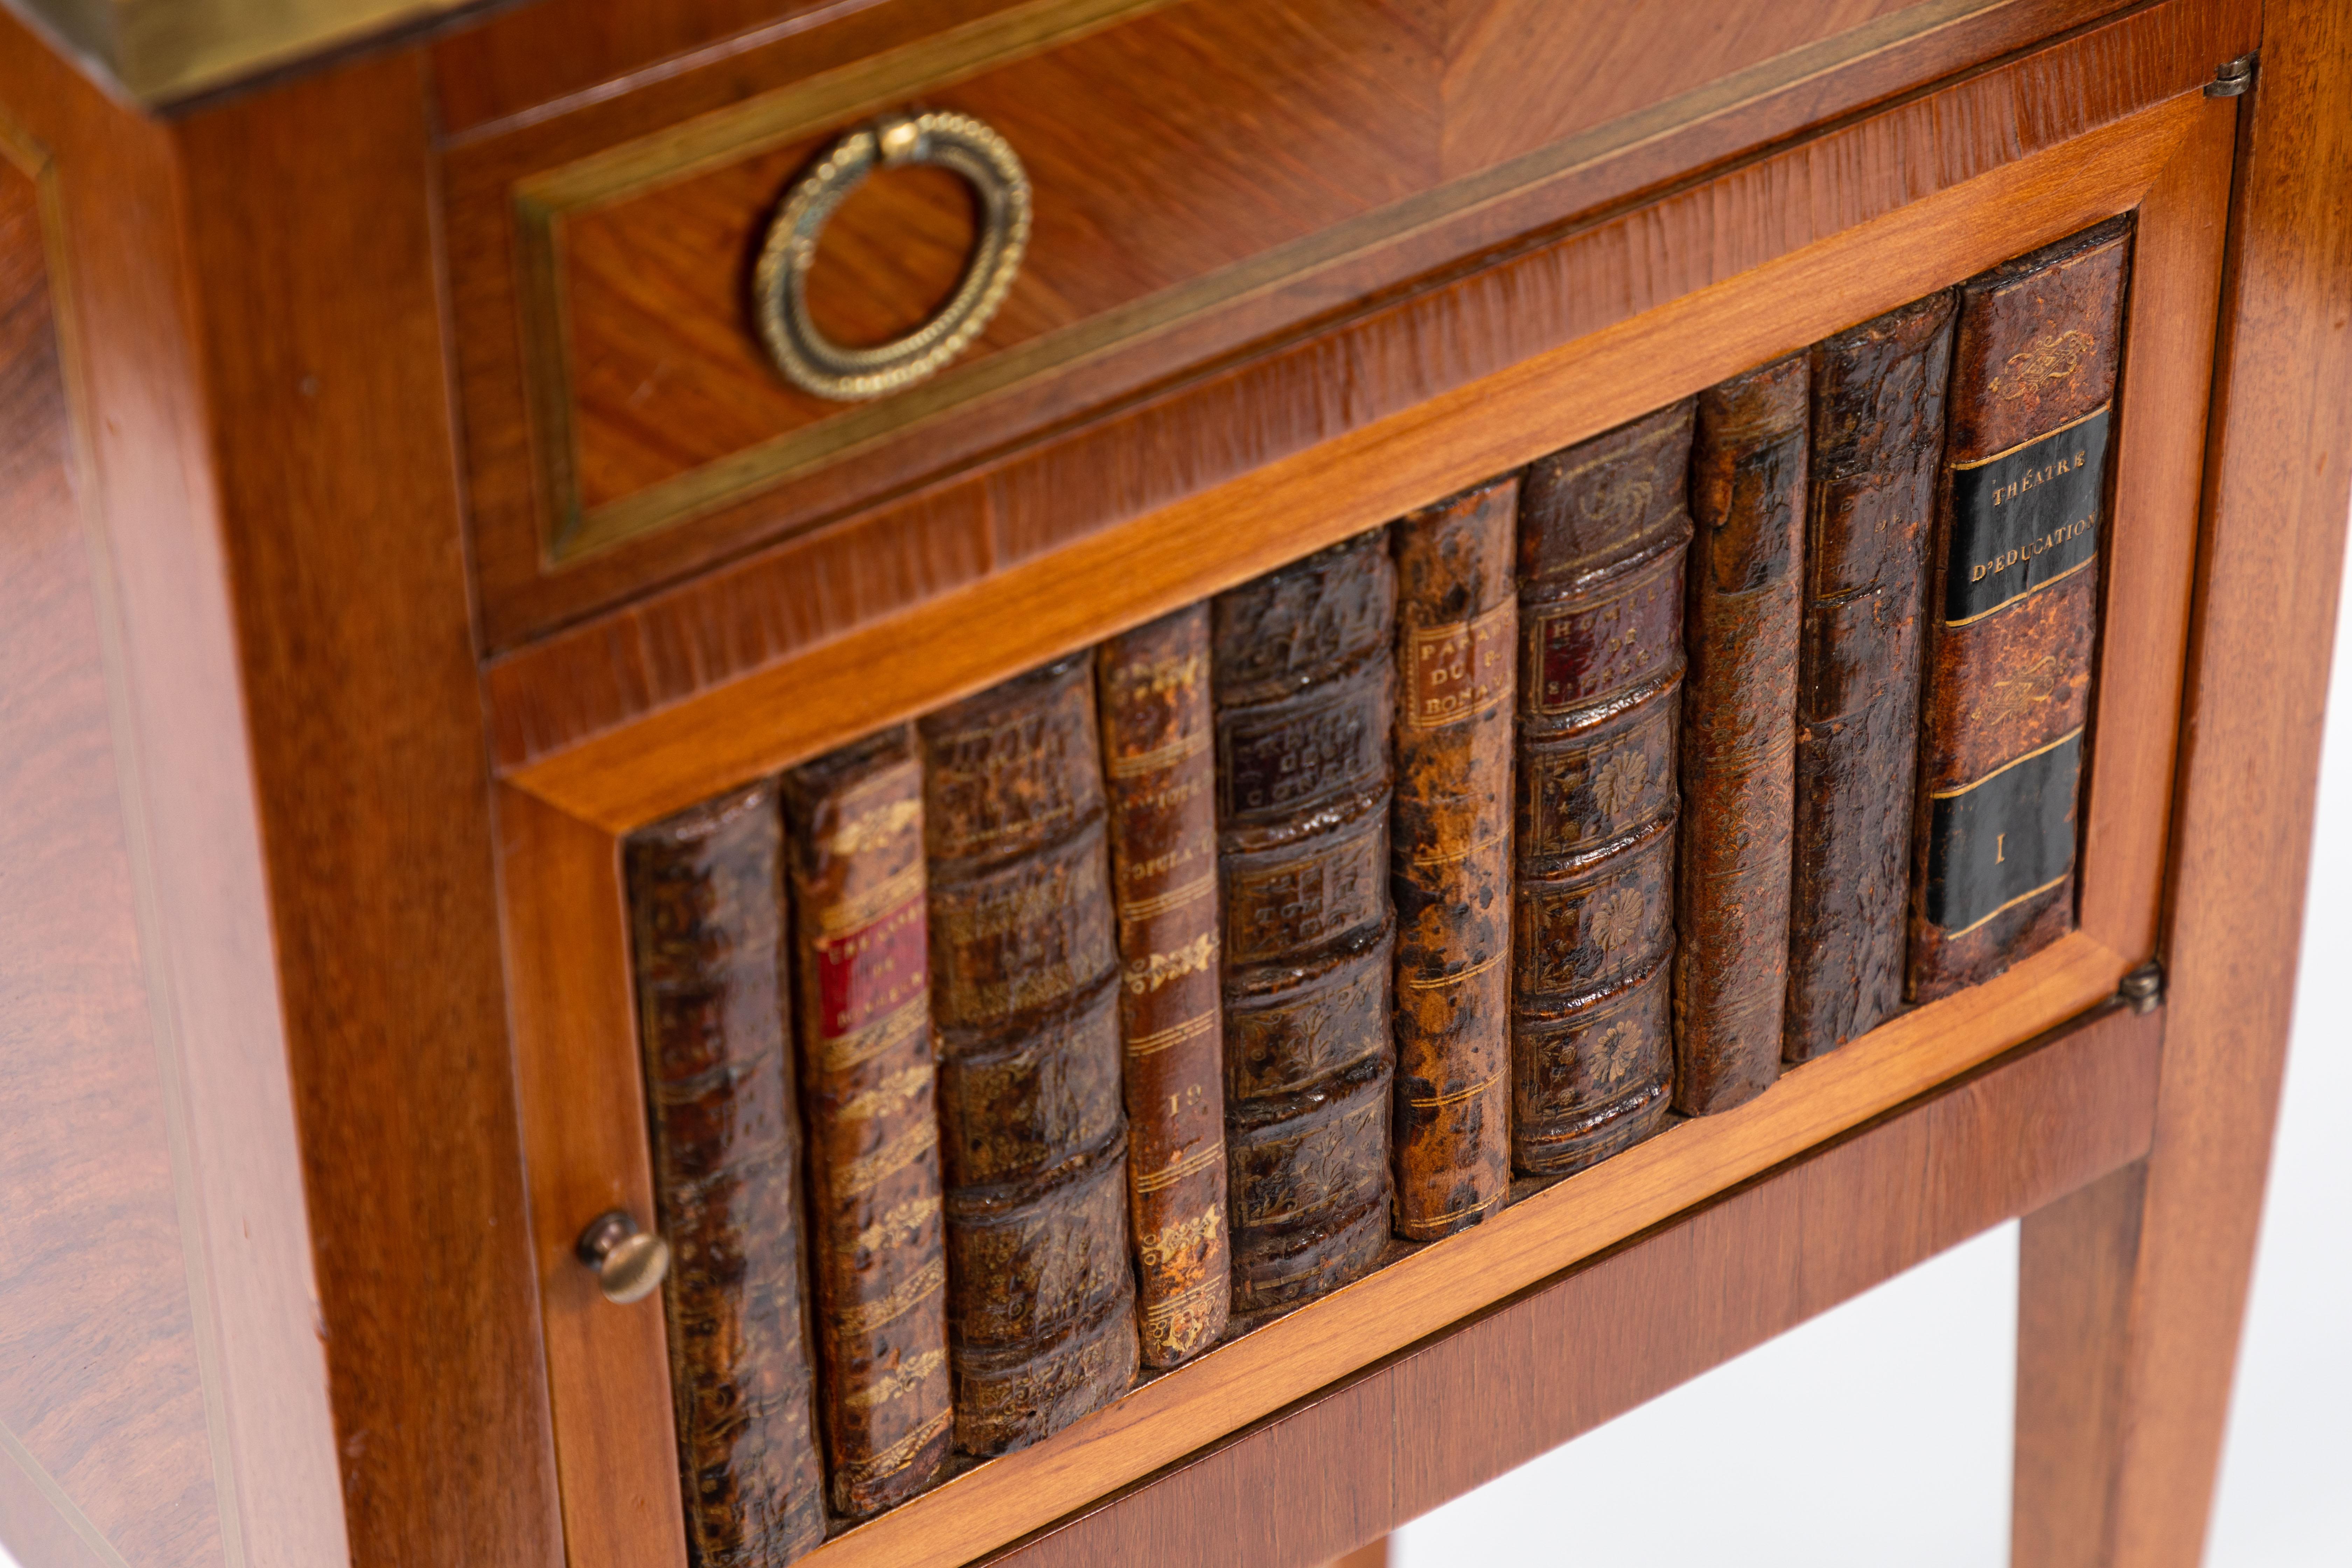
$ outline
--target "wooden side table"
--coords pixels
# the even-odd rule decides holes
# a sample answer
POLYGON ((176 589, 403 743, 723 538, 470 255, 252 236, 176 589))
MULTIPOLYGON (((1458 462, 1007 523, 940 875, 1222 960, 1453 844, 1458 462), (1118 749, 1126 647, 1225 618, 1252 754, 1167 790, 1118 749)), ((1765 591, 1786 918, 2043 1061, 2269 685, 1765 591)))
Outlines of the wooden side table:
MULTIPOLYGON (((612 1307, 571 1253, 589 1217, 651 1202, 615 844, 631 828, 1205 595, 2122 210, 2139 214, 2079 931, 1989 984, 1906 1015, 1724 1115, 1689 1122, 1139 1388, 1106 1411, 828 1541, 808 1563, 1321 1563, 1991 1224, 2024 1215, 2014 1558, 2024 1568, 2191 1563, 2200 1554, 2279 1089, 2352 453, 2352 15, 2336 0, 312 0, 283 6, 11 0, 0 43, 0 1540, 25 1563, 685 1564, 659 1301, 612 1307), (1034 204, 1001 311, 935 376, 843 403, 772 374, 748 294, 756 237, 789 176, 842 129, 915 106, 971 116, 1019 151, 1034 204)), ((808 279, 819 322, 839 338, 890 338, 956 287, 975 220, 954 183, 909 173, 839 211, 808 279)))

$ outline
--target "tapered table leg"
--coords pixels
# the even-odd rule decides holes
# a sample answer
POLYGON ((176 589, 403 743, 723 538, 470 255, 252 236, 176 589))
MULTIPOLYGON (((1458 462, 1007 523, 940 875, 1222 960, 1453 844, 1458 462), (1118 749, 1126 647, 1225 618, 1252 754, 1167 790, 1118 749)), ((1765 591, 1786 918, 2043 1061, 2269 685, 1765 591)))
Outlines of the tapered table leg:
POLYGON ((2352 14, 2337 0, 2270 0, 2257 85, 2242 101, 2241 150, 2205 493, 2206 529, 2189 682, 2187 742, 2177 791, 2162 1085, 2150 1156, 2031 1216, 2023 1226, 2014 1568, 2184 1568, 2201 1558, 2276 1112, 2302 920, 2319 743, 2352 473, 2352 14))

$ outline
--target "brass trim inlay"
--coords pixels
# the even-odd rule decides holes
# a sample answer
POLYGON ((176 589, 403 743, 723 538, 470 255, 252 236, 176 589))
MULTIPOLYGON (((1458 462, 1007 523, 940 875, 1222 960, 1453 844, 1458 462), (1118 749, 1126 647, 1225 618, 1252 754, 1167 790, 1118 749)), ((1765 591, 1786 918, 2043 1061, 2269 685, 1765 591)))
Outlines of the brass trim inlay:
POLYGON ((578 500, 566 309, 557 260, 564 217, 801 139, 923 91, 945 87, 1164 7, 1172 0, 1037 0, 530 177, 516 187, 520 297, 534 446, 551 501, 547 550, 551 563, 564 564, 659 529, 709 514, 787 479, 902 435, 909 428, 1110 351, 1162 334, 1221 307, 1303 280, 1439 222, 1464 216, 1604 162, 1644 142, 1998 8, 2010 0, 1929 0, 1759 63, 1660 103, 947 371, 888 399, 774 436, 588 510, 578 500))

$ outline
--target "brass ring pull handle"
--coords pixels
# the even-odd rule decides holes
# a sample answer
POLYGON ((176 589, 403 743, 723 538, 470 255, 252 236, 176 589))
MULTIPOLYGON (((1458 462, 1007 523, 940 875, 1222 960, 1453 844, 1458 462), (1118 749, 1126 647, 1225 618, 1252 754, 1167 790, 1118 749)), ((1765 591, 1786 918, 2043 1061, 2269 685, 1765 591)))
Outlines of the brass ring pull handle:
POLYGON ((631 1304, 652 1293, 665 1279, 670 1261, 670 1249, 658 1235, 642 1229, 628 1211, 616 1209, 599 1215, 583 1231, 575 1245, 575 1256, 596 1273, 599 1289, 607 1300, 618 1305, 631 1304))
POLYGON ((957 357, 984 328, 1004 300, 1025 250, 1032 222, 1031 186, 1017 155, 1000 135, 977 119, 950 111, 889 116, 842 136, 791 188, 766 234, 754 275, 754 297, 761 332, 779 369, 793 384, 828 400, 853 401, 878 397, 923 381, 957 357), (870 347, 846 347, 827 338, 810 319, 804 286, 824 226, 839 204, 877 168, 927 163, 944 167, 965 179, 979 195, 979 233, 961 279, 948 301, 917 330, 893 342, 870 347))

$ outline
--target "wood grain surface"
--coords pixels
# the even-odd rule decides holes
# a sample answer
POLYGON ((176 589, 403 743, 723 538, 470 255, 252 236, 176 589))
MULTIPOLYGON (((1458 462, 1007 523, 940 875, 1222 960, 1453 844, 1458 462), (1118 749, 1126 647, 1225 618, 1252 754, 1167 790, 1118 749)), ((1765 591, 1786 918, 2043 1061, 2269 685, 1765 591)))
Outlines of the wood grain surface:
POLYGON ((496 792, 497 842, 524 1166, 563 1528, 575 1568, 598 1561, 576 1543, 604 1542, 614 1563, 683 1563, 686 1540, 664 1303, 658 1295, 625 1308, 606 1302, 572 1250, 577 1237, 598 1215, 619 1207, 648 1224, 656 1208, 630 964, 630 942, 620 842, 510 788, 496 792), (614 1409, 662 1413, 662 1422, 612 1421, 614 1409))
MULTIPOLYGON (((1028 5, 910 0, 802 16, 458 135, 447 162, 453 288, 487 630, 499 647, 781 533, 803 531, 994 453, 1340 309, 1353 313, 1413 279, 1563 223, 1752 147, 1819 125, 2116 10, 2113 0, 1938 0, 1898 9, 1874 0, 1790 0, 1726 26, 1699 0, 1416 3, 1034 0, 1028 5), (761 363, 740 302, 743 245, 806 148, 861 117, 916 97, 1001 121, 1037 175, 1039 239, 980 356, 879 405, 828 410, 793 395, 761 363), (630 170, 677 157, 700 148, 668 183, 562 208, 543 245, 528 239, 516 196, 538 205, 617 159, 630 170), (575 477, 609 500, 558 567, 546 546, 572 516, 575 477), (586 292, 566 301, 529 277, 567 278, 586 292), (1543 105, 1541 113, 1494 116, 1496 102, 1543 105), (628 530, 688 513, 694 519, 629 539, 628 530)), ((908 183, 835 235, 849 258, 950 244, 961 199, 946 186, 908 183)), ((2165 55, 2201 79, 2212 16, 2178 31, 2179 7, 2159 7, 2165 55)), ((904 315, 933 273, 889 268, 877 318, 904 315)), ((2139 73, 2105 59, 2079 76, 2094 101, 2139 73)))
POLYGON ((2040 1207, 2145 1152, 2153 1119, 2162 1019, 2113 1009, 1781 1165, 1622 1247, 1533 1285, 1486 1311, 1308 1398, 986 1561, 996 1568, 1035 1568, 1144 1560, 1170 1568, 1236 1563, 1307 1568, 1422 1513, 2006 1218, 2040 1207), (1311 1489, 1276 1479, 1315 1476, 1311 1489))
MULTIPOLYGON (((2021 63, 1727 174, 1389 313, 1195 393, 1199 416, 1134 422, 1135 453, 1108 432, 803 542, 785 545, 492 663, 487 674, 496 756, 508 776, 583 817, 623 828, 1073 649, 1644 412, 2140 200, 2211 108, 2181 79, 2168 101, 2020 158, 2011 138, 2040 139, 2079 97, 2045 100, 2074 69, 2155 58, 2179 17, 2168 7, 2075 40, 2086 55, 2021 63), (1558 334, 1560 345, 1441 392, 1414 368, 1458 363, 1480 343, 1510 359, 1558 334), (1296 379, 1313 363, 1395 367, 1396 410, 1356 425, 1379 401, 1370 384, 1296 379), (1186 468, 1202 450, 1259 462, 1237 477, 1192 491, 1186 468), (1919 136, 1978 177, 1916 189, 1919 136), (1121 495, 1117 526, 1077 507, 1078 490, 1101 486, 1121 495), (1814 182, 1843 194, 1802 218, 1784 196, 1814 182), (1726 230, 1719 215, 1753 209, 1771 223, 1726 230), (2113 31, 2147 26, 2130 49, 2113 31)), ((2141 457, 2175 476, 2177 458, 2141 457)))
POLYGON ((212 1463, 207 1393, 181 1229, 172 1121, 150 1018, 133 873, 110 724, 107 633, 81 519, 43 202, 47 166, 0 121, 0 570, 11 610, 0 623, 0 1097, 10 1131, 0 1142, 0 1188, 13 1253, 0 1293, 0 1471, 11 1472, 27 1512, 0 1512, 0 1541, 96 1534, 110 1552, 173 1565, 218 1561, 225 1533, 212 1463))
MULTIPOLYGON (((2266 6, 2258 85, 2231 104, 2246 142, 2237 180, 2209 458, 2165 957, 2170 994, 2163 1084, 2144 1185, 2113 1189, 2028 1223, 2023 1321, 2045 1337, 2021 1344, 2018 1509, 2012 1551, 2020 1568, 2186 1568, 2201 1555, 2268 1162, 2300 937, 2323 708, 2352 473, 2352 16, 2328 0, 2280 0, 2266 6), (2028 1457, 2072 1442, 2069 1464, 2029 1478, 2028 1457)), ((2145 364, 2136 334, 2128 375, 2145 364)))
MULTIPOLYGON (((178 158, 168 130, 125 110, 0 15, 0 130, 19 169, 47 164, 52 298, 72 408, 84 611, 97 625, 75 628, 67 596, 21 595, 37 578, 10 574, 11 615, 58 616, 42 658, 62 673, 99 638, 104 708, 82 719, 111 731, 111 803, 129 873, 144 998, 140 1026, 147 1085, 106 1102, 106 1119, 140 1116, 146 1093, 161 1111, 133 1152, 101 1167, 106 1182, 136 1184, 150 1158, 169 1157, 175 1272, 203 1398, 203 1444, 179 1453, 198 1473, 154 1465, 150 1444, 173 1428, 176 1395, 115 1362, 101 1396, 124 1401, 119 1423, 68 1465, 29 1429, 16 1452, 86 1505, 77 1551, 103 1552, 113 1498, 209 1491, 216 1528, 140 1504, 115 1547, 138 1559, 150 1531, 212 1531, 212 1552, 253 1563, 332 1563, 345 1558, 344 1512, 292 1091, 239 663, 238 636, 187 276, 178 158), (80 1490, 83 1466, 103 1470, 102 1490, 80 1490)), ((140 1316, 119 1345, 153 1358, 173 1335, 169 1310, 146 1318, 141 1281, 110 1271, 104 1257, 131 1237, 75 1217, 60 1240, 32 1227, 15 1233, 30 1246, 79 1253, 77 1289, 113 1290, 140 1316)), ((84 766, 87 731, 47 756, 41 731, 8 723, 9 754, 39 768, 84 766)), ((95 970, 68 973, 86 1027, 99 1027, 107 989, 95 970)), ((60 715, 79 699, 64 679, 54 687, 9 681, 11 696, 60 715)), ((9 508, 9 536, 46 552, 56 519, 9 508)), ((110 891, 86 879, 75 921, 113 919, 110 891)), ((5 903, 54 885, 10 875, 5 903)), ((92 1302, 88 1327, 106 1331, 111 1308, 92 1302)), ((4 1316, 29 1327, 41 1316, 12 1304, 4 1316)), ((99 1152, 93 1123, 75 1129, 75 1142, 99 1152)), ((11 942, 11 971, 37 949, 11 942)), ((90 877, 105 878, 103 853, 92 853, 90 877)))
POLYGON ((219 515, 235 602, 246 742, 250 748, 310 1237, 351 1558, 357 1564, 554 1562, 561 1531, 502 982, 490 814, 467 604, 429 185, 425 89, 418 59, 395 54, 234 102, 173 128, 219 515))

